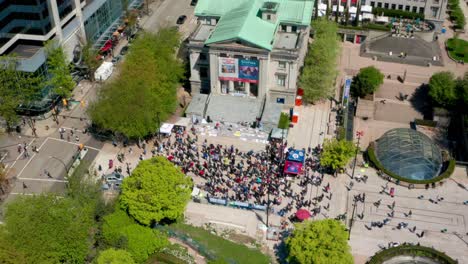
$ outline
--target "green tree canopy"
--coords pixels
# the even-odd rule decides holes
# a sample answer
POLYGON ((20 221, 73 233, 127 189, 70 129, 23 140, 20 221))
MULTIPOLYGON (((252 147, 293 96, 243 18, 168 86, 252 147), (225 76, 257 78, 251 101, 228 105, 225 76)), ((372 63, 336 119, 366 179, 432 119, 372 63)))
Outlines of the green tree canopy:
POLYGON ((163 248, 168 245, 168 240, 163 234, 156 230, 135 223, 126 213, 118 209, 115 212, 104 217, 104 222, 102 228, 102 236, 105 242, 109 246, 124 249, 126 249, 137 263, 141 263, 147 260, 150 255, 163 248))
POLYGON ((336 65, 336 59, 339 54, 340 48, 336 35, 337 27, 335 23, 326 19, 318 19, 313 22, 312 26, 314 29, 314 41, 310 46, 299 81, 300 87, 304 89, 304 100, 308 102, 313 102, 333 95, 335 78, 337 74, 336 65))
POLYGON ((140 223, 144 225, 150 225, 155 222, 168 221, 173 221, 182 217, 186 205, 189 200, 193 184, 191 178, 185 175, 176 167, 164 157, 157 157, 147 160, 141 161, 135 169, 130 177, 126 178, 121 186, 122 192, 120 199, 121 206, 131 216, 140 223))
POLYGON ((375 92, 383 82, 384 76, 378 69, 373 66, 368 66, 370 67, 361 68, 359 72, 353 79, 351 86, 351 91, 353 96, 362 97, 375 92))
POLYGON ((28 104, 36 98, 43 86, 41 84, 42 78, 36 75, 16 70, 16 61, 15 57, 7 56, 0 56, 0 116, 6 121, 8 128, 14 125, 20 119, 17 113, 17 109, 20 104, 28 104))
POLYGON ((132 257, 130 253, 124 250, 122 250, 110 248, 110 249, 105 250, 100 253, 98 258, 97 259, 97 264, 134 264, 135 262, 132 257))
POLYGON ((462 78, 457 79, 456 86, 457 94, 459 103, 461 108, 459 109, 462 109, 466 112, 464 113, 468 112, 468 72, 466 72, 462 78))
POLYGON ((89 113, 94 124, 102 128, 120 133, 130 138, 141 138, 156 132, 158 125, 158 113, 161 121, 167 119, 175 109, 177 105, 176 90, 183 75, 183 66, 175 56, 175 52, 179 45, 179 33, 173 29, 162 29, 157 34, 145 33, 134 41, 125 60, 121 66, 121 73, 116 79, 104 85, 99 95, 99 100, 89 106, 89 113))
POLYGON ((323 145, 323 150, 320 157, 320 162, 323 166, 332 168, 334 170, 345 167, 349 162, 351 158, 355 155, 356 147, 353 142, 345 140, 340 140, 332 139, 330 140, 326 140, 323 145))
POLYGON ((448 108, 454 105, 457 99, 456 86, 456 82, 454 74, 445 70, 444 72, 439 72, 432 75, 429 81, 429 95, 435 103, 443 107, 448 108))
POLYGON ((89 249, 91 245, 89 238, 89 234, 94 225, 93 215, 83 212, 82 208, 74 201, 67 197, 58 197, 51 194, 46 195, 32 196, 22 196, 18 197, 8 205, 5 218, 5 228, 12 246, 16 248, 25 255, 29 263, 84 263, 89 249))
POLYGON ((71 68, 69 63, 67 62, 65 53, 62 46, 58 45, 54 42, 50 42, 46 44, 47 56, 47 61, 48 73, 50 74, 50 78, 48 84, 51 85, 54 93, 64 98, 69 98, 74 87, 75 87, 75 83, 72 78, 71 73, 71 68))
POLYGON ((325 220, 309 221, 297 224, 291 236, 286 240, 286 244, 288 251, 288 260, 290 263, 311 264, 327 264, 331 263, 348 264, 353 264, 353 258, 350 252, 350 247, 347 242, 348 235, 346 229, 339 221, 330 219, 325 220))

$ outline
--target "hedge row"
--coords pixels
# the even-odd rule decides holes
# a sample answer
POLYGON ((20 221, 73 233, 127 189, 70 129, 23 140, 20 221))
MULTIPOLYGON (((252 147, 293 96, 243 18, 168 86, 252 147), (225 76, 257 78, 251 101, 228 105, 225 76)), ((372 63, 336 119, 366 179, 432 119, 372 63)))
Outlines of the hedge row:
POLYGON ((438 263, 447 264, 456 264, 457 262, 450 257, 444 253, 436 250, 432 248, 416 245, 401 245, 401 246, 389 248, 390 249, 383 250, 374 255, 366 264, 381 264, 390 259, 397 256, 406 256, 404 255, 414 256, 427 257, 434 260, 438 263))
POLYGON ((438 176, 434 178, 426 180, 417 180, 405 178, 390 171, 385 168, 378 160, 375 153, 375 142, 371 142, 367 150, 367 153, 369 160, 375 167, 391 177, 398 180, 410 183, 417 184, 429 184, 437 182, 442 180, 451 176, 454 171, 456 163, 454 159, 450 159, 448 162, 448 165, 445 171, 438 176))
POLYGON ((373 10, 373 14, 378 16, 382 15, 382 13, 386 16, 390 17, 414 19, 418 18, 422 20, 424 19, 424 14, 400 10, 388 9, 376 7, 374 7, 373 10))
POLYGON ((419 119, 415 119, 414 123, 417 125, 432 127, 436 127, 437 123, 437 121, 429 120, 419 119))
POLYGON ((386 25, 377 24, 373 23, 364 23, 360 26, 346 25, 339 25, 339 28, 347 29, 360 30, 369 30, 386 31, 390 31, 391 27, 391 25, 390 24, 386 25))
POLYGON ((459 1, 457 0, 449 0, 448 5, 450 9, 450 18, 454 24, 454 28, 457 29, 464 29, 464 28, 466 24, 466 20, 463 12, 460 6, 459 5, 459 1))

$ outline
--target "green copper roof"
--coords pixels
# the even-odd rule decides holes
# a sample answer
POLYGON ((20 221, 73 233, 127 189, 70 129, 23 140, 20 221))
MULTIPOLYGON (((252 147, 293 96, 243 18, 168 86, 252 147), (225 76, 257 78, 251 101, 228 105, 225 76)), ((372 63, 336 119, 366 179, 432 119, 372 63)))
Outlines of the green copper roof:
POLYGON ((217 43, 218 42, 234 40, 240 40, 266 49, 271 50, 276 29, 280 23, 294 24, 306 26, 310 24, 314 0, 199 0, 195 10, 195 16, 208 16, 221 17, 214 31, 205 44, 217 43), (275 23, 267 21, 261 19, 260 11, 265 2, 273 2, 278 3, 276 15, 279 17, 275 23))

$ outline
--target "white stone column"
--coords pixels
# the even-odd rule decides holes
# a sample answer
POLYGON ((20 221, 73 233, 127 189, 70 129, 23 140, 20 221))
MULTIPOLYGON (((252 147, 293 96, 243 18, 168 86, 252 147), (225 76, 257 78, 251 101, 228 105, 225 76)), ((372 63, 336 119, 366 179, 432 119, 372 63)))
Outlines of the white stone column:
POLYGON ((87 41, 87 39, 84 24, 83 16, 82 13, 80 0, 74 0, 75 8, 76 12, 76 16, 79 22, 81 34, 82 42, 83 40, 85 45, 87 41))
POLYGON ((58 10, 57 1, 55 0, 50 0, 49 3, 50 3, 49 7, 51 12, 49 13, 52 13, 52 20, 54 27, 56 31, 56 35, 61 43, 63 39, 62 27, 61 29, 61 27, 60 18, 58 10))
POLYGON ((210 83, 211 93, 215 94, 219 94, 221 93, 221 89, 219 80, 218 71, 219 66, 218 65, 218 54, 214 54, 210 53, 209 55, 210 69, 210 83))
MULTIPOLYGON (((265 94, 268 98, 268 94, 269 92, 268 87, 267 80, 269 76, 268 75, 268 60, 264 59, 259 59, 259 73, 258 92, 258 98, 262 99, 265 94)), ((274 78, 274 74, 273 73, 272 78, 274 78)))
POLYGON ((234 81, 228 81, 228 89, 227 94, 232 94, 234 91, 234 81))

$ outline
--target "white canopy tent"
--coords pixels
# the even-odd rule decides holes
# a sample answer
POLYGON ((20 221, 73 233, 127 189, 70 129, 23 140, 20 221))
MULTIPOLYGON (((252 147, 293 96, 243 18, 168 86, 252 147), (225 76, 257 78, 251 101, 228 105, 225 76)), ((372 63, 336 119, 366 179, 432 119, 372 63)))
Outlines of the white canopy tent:
POLYGON ((374 15, 370 13, 363 13, 362 15, 362 19, 367 19, 372 21, 374 19, 374 15))
POLYGON ((100 67, 96 70, 94 74, 95 80, 102 81, 104 81, 108 79, 111 75, 113 71, 114 67, 113 63, 111 62, 103 62, 100 67))
POLYGON ((349 8, 349 13, 352 14, 356 14, 357 10, 357 9, 358 8, 353 6, 349 8))
POLYGON ((389 21, 389 17, 385 16, 377 16, 375 20, 375 22, 380 23, 388 23, 389 21))
MULTIPOLYGON (((341 6, 341 4, 338 8, 338 10, 340 13, 344 12, 344 6, 341 6)), ((338 6, 334 5, 332 6, 332 10, 330 11, 335 12, 336 12, 337 7, 338 6)))
POLYGON ((164 134, 168 134, 170 135, 172 131, 172 129, 174 126, 174 124, 167 123, 163 123, 160 128, 159 132, 164 134))

